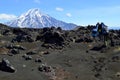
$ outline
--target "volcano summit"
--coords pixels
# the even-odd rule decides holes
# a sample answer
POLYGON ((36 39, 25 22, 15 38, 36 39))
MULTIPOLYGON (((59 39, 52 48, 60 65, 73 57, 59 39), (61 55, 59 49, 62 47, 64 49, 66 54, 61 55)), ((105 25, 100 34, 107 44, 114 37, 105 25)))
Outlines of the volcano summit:
POLYGON ((6 23, 8 25, 13 27, 17 27, 24 28, 24 27, 29 28, 36 28, 51 27, 52 26, 57 27, 61 27, 63 29, 72 29, 76 27, 77 25, 71 23, 67 23, 56 19, 48 15, 43 13, 38 9, 34 8, 36 9, 31 9, 29 10, 25 13, 20 16, 16 19, 6 23))

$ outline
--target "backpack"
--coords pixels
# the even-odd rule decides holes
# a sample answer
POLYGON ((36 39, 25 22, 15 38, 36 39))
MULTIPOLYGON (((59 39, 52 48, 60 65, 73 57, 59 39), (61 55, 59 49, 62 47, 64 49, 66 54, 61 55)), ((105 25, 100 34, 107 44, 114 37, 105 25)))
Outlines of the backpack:
POLYGON ((98 27, 98 32, 101 33, 102 33, 102 24, 99 24, 98 27))
POLYGON ((92 36, 94 37, 98 36, 98 33, 97 28, 94 28, 92 31, 92 36))
POLYGON ((98 33, 101 34, 107 34, 108 32, 107 26, 103 23, 101 23, 98 27, 98 33))
POLYGON ((108 32, 107 26, 103 24, 102 25, 102 34, 107 34, 108 32))

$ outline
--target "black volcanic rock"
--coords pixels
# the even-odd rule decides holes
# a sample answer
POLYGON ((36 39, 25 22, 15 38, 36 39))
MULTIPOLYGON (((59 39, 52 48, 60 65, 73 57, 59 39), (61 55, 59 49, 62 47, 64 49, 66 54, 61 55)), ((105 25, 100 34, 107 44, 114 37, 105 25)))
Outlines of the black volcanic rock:
POLYGON ((43 64, 39 66, 38 69, 39 71, 44 72, 51 72, 52 71, 52 67, 44 64, 43 64))
POLYGON ((40 40, 44 42, 43 44, 44 48, 46 44, 47 44, 52 47, 52 46, 56 47, 59 46, 63 46, 65 42, 66 39, 65 34, 64 32, 60 32, 61 29, 57 29, 53 27, 51 28, 43 28, 43 30, 42 35, 38 36, 37 36, 36 40, 40 40), (59 30, 59 31, 58 32, 58 30, 59 30))
POLYGON ((14 45, 11 44, 4 46, 9 49, 17 49, 22 50, 26 50, 26 48, 20 45, 14 45))
POLYGON ((22 57, 26 60, 32 60, 32 57, 28 55, 24 54, 22 57))
MULTIPOLYGON (((89 25, 85 27, 83 26, 81 26, 75 30, 62 30, 62 28, 60 27, 56 28, 56 26, 52 26, 51 28, 47 27, 41 29, 27 28, 15 28, 9 27, 3 24, 0 24, 0 32, 2 36, 14 36, 14 39, 13 37, 10 37, 10 39, 13 43, 17 42, 21 43, 22 42, 29 42, 42 41, 43 43, 43 45, 41 46, 48 47, 55 48, 59 47, 62 48, 67 45, 71 42, 77 42, 75 43, 85 42, 90 43, 94 41, 94 40, 91 35, 91 30, 96 26, 92 25, 89 25), (11 39, 12 38, 12 41, 11 39)), ((109 35, 110 45, 112 46, 116 46, 120 45, 120 30, 111 30, 109 31, 109 35)))
POLYGON ((18 35, 11 41, 14 42, 34 42, 34 39, 29 35, 20 35, 22 34, 18 35))
POLYGON ((38 53, 35 51, 30 51, 25 54, 29 55, 33 55, 38 53))
POLYGON ((10 63, 7 59, 3 58, 1 63, 0 64, 0 70, 7 72, 14 73, 16 70, 10 63))
POLYGON ((12 49, 11 48, 10 53, 15 54, 19 54, 20 53, 18 49, 12 49))
POLYGON ((35 62, 41 63, 43 61, 39 58, 37 58, 36 57, 35 62))

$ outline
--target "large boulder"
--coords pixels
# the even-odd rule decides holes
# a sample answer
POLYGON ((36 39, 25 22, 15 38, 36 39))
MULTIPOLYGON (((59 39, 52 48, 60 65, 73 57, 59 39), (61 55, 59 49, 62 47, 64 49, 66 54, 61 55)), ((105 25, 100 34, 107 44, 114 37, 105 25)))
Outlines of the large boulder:
POLYGON ((9 72, 14 73, 16 70, 10 63, 7 59, 3 58, 1 63, 0 64, 0 70, 7 72, 9 72))

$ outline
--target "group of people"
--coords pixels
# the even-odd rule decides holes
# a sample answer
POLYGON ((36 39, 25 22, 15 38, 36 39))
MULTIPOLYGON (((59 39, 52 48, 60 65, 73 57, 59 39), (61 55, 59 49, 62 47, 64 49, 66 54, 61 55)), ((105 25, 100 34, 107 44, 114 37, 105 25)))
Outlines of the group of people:
POLYGON ((92 31, 92 35, 94 38, 98 37, 100 41, 103 41, 104 42, 104 46, 108 46, 108 26, 106 26, 102 21, 101 23, 97 23, 95 27, 94 27, 92 31))

